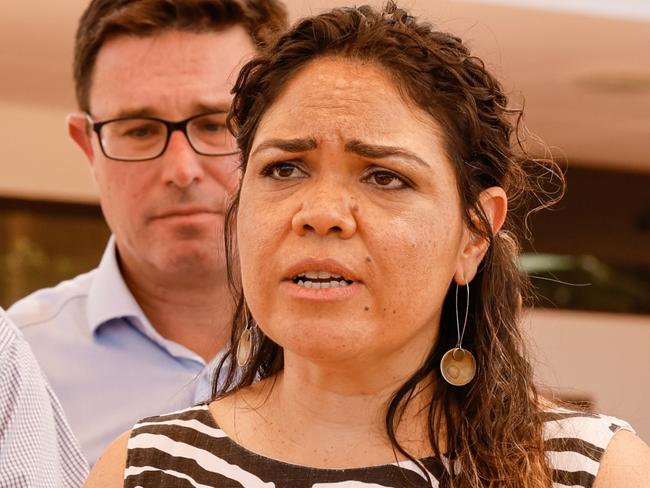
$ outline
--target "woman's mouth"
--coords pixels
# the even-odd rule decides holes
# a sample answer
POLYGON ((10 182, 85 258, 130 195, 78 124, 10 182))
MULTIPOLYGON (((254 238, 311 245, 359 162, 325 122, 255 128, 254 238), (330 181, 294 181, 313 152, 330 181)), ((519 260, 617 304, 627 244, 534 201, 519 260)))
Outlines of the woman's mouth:
POLYGON ((309 271, 300 274, 292 278, 292 282, 302 287, 307 288, 321 289, 346 287, 352 285, 354 281, 345 279, 343 276, 324 271, 309 271))

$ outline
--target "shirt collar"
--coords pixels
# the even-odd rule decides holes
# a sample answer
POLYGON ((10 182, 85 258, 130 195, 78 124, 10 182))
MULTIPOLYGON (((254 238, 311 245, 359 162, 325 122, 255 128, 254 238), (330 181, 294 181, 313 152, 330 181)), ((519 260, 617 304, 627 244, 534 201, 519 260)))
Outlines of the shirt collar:
POLYGON ((148 320, 127 286, 119 268, 117 257, 117 250, 114 236, 111 236, 100 263, 93 278, 89 291, 87 311, 89 328, 93 334, 99 327, 110 320, 125 318, 134 318, 142 324, 148 324, 148 320))
POLYGON ((93 335, 103 325, 115 320, 128 319, 130 324, 174 357, 188 359, 204 365, 205 363, 200 356, 181 345, 162 337, 151 324, 126 284, 119 268, 115 238, 112 234, 91 284, 88 296, 87 314, 89 327, 93 335))

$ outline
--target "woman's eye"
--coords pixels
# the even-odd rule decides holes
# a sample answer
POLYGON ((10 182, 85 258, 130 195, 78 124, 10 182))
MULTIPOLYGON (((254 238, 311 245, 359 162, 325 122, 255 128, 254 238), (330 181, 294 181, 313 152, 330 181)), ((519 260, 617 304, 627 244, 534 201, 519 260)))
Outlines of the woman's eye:
POLYGON ((290 163, 276 163, 266 167, 263 172, 264 176, 269 176, 276 179, 287 179, 304 178, 307 176, 304 171, 299 168, 294 164, 290 163))
POLYGON ((365 180, 380 187, 383 189, 400 189, 405 188, 409 186, 407 182, 401 177, 389 171, 385 171, 379 170, 380 171, 375 171, 368 175, 365 180))

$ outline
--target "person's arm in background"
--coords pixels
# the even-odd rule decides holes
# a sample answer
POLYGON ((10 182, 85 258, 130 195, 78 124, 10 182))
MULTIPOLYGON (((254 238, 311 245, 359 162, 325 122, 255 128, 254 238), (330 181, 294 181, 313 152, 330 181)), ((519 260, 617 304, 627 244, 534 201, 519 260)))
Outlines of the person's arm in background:
POLYGON ((2 309, 0 309, 0 487, 78 487, 82 485, 88 473, 87 465, 64 417, 60 404, 50 389, 28 345, 18 330, 10 321, 2 309))

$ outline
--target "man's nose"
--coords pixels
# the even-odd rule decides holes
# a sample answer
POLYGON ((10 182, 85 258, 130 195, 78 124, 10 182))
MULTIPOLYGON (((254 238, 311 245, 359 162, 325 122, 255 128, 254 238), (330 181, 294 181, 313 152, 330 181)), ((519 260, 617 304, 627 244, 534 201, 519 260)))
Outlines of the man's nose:
POLYGON ((292 218, 292 228, 298 235, 303 236, 311 232, 320 236, 335 235, 343 239, 349 239, 356 231, 357 227, 356 212, 358 208, 357 200, 345 186, 333 179, 328 182, 315 182, 314 187, 308 190, 304 196, 299 209, 292 218))
POLYGON ((172 132, 165 152, 162 156, 163 178, 165 182, 183 188, 191 186, 194 182, 199 181, 204 177, 204 170, 201 156, 194 151, 184 133, 180 129, 172 132))

